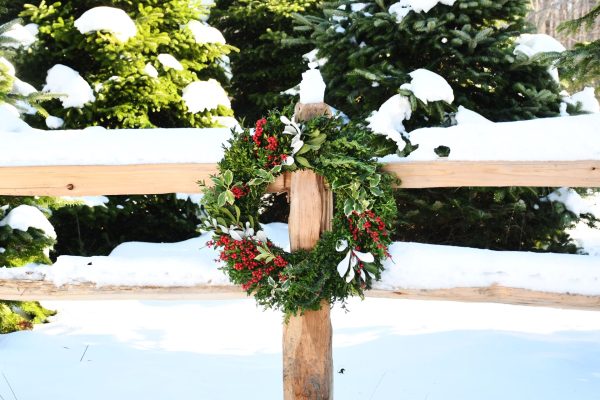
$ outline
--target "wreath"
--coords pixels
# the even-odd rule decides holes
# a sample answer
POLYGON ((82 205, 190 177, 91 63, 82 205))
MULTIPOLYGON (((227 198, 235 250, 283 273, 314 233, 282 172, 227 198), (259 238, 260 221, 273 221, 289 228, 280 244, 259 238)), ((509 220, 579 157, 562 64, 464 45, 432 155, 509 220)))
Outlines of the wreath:
POLYGON ((397 180, 394 176, 383 172, 376 158, 393 152, 396 144, 381 136, 375 135, 362 124, 346 123, 339 117, 318 117, 301 124, 288 117, 293 109, 289 107, 281 111, 271 111, 268 116, 257 121, 254 128, 232 133, 232 137, 225 146, 225 155, 218 165, 219 174, 211 177, 214 186, 204 188, 202 226, 204 230, 213 232, 213 238, 208 244, 219 251, 223 270, 234 284, 240 285, 249 295, 253 294, 259 305, 282 310, 287 316, 306 310, 318 310, 323 300, 344 302, 347 297, 354 295, 363 296, 365 290, 370 288, 373 281, 380 279, 384 260, 389 257, 390 232, 397 214, 396 204, 392 194, 392 186, 397 180), (284 251, 267 238, 259 223, 260 212, 263 208, 266 189, 281 173, 307 168, 324 177, 334 195, 334 211, 331 231, 325 232, 312 250, 284 251))

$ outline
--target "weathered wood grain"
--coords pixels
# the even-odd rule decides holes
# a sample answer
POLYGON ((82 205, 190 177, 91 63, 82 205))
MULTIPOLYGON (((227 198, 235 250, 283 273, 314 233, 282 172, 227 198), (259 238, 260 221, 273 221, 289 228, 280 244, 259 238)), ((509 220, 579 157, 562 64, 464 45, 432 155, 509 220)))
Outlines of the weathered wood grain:
MULTIPOLYGON (((197 182, 202 181, 211 186, 210 176, 217 173, 216 164, 146 164, 139 165, 45 166, 0 167, 0 195, 36 195, 59 196, 111 195, 128 194, 156 194, 180 192, 187 193, 199 193, 201 190, 197 182)), ((402 181, 400 187, 407 188, 482 186, 494 187, 507 186, 541 186, 600 187, 600 160, 579 161, 455 161, 438 160, 438 161, 417 161, 386 164, 384 170, 396 174, 402 181)), ((279 192, 288 191, 290 187, 290 174, 283 174, 268 188, 268 192, 279 192)))
MULTIPOLYGON (((126 286, 110 286, 96 287, 94 283, 87 282, 57 287, 52 282, 35 280, 0 280, 0 299, 28 301, 56 300, 210 300, 247 298, 247 294, 238 286, 226 285, 222 286, 200 285, 188 287, 126 286)), ((366 297, 427 300, 442 300, 464 302, 482 302, 588 310, 600 311, 600 296, 592 296, 544 292, 495 285, 488 287, 470 287, 443 289, 418 289, 372 290, 366 292, 366 297)))

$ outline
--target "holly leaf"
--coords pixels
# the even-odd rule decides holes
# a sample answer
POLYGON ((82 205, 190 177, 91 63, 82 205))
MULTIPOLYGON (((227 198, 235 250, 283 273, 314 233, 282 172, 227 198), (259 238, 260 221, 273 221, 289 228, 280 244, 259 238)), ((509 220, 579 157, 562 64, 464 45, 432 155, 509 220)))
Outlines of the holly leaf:
POLYGON ((226 170, 223 175, 224 182, 228 187, 232 184, 233 180, 233 175, 232 171, 228 170, 226 170))
POLYGON ((221 192, 218 197, 217 200, 217 205, 220 207, 224 207, 227 201, 227 196, 226 192, 221 192))
POLYGON ((295 159, 296 162, 302 166, 303 166, 307 168, 312 168, 312 166, 307 159, 301 156, 296 156, 295 159))

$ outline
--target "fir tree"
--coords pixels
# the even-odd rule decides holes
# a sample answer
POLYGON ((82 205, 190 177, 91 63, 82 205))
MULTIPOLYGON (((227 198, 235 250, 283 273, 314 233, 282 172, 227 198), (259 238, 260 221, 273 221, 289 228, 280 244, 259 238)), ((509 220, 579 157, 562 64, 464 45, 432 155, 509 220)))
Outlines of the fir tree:
MULTIPOLYGON (((359 2, 343 0, 324 3, 322 17, 296 16, 302 30, 309 26, 313 31, 311 38, 318 49, 318 57, 326 61, 321 69, 328 86, 326 102, 356 118, 365 118, 391 96, 399 92, 401 85, 410 82, 409 73, 420 68, 425 68, 444 77, 453 88, 455 96, 454 106, 462 105, 494 121, 506 121, 558 115, 560 101, 559 86, 548 73, 550 61, 541 57, 528 57, 515 51, 515 42, 519 35, 531 30, 524 19, 530 3, 526 0, 461 0, 440 2, 426 12, 417 12, 404 7, 408 2, 379 0, 359 2)), ((539 201, 552 189, 512 188, 457 188, 451 189, 406 190, 398 192, 397 201, 401 218, 397 239, 498 249, 571 251, 575 249, 564 230, 577 219, 560 205, 539 201)), ((413 108, 413 115, 405 125, 408 131, 421 127, 450 124, 451 118, 431 118, 431 106, 413 108)))
MULTIPOLYGON (((27 51, 20 54, 19 67, 38 88, 44 85, 48 69, 57 64, 62 64, 76 71, 94 90, 95 101, 88 102, 80 108, 74 107, 63 108, 60 98, 45 106, 51 114, 65 119, 63 128, 83 128, 94 124, 109 128, 140 128, 163 127, 167 128, 220 126, 224 119, 232 115, 225 93, 219 93, 225 99, 216 104, 215 92, 204 92, 197 95, 213 105, 204 107, 191 105, 184 100, 184 92, 189 85, 198 81, 209 81, 213 88, 226 81, 222 58, 234 49, 223 42, 221 33, 201 21, 208 10, 197 0, 118 0, 110 2, 110 6, 124 11, 135 23, 136 34, 124 40, 111 32, 104 30, 82 33, 75 23, 86 12, 96 7, 108 5, 104 0, 66 0, 50 4, 43 1, 37 6, 27 6, 20 16, 26 21, 39 24, 38 42, 27 51)), ((81 205, 55 210, 52 219, 60 238, 57 249, 61 253, 71 253, 83 255, 106 254, 122 241, 138 240, 155 241, 173 241, 186 239, 196 235, 197 206, 176 199, 174 195, 113 197, 106 207, 90 209, 81 205)), ((39 119, 33 123, 43 126, 39 119)))
MULTIPOLYGON (((558 65, 561 71, 561 77, 569 80, 577 85, 583 85, 587 83, 598 85, 600 78, 600 39, 587 43, 577 43, 574 48, 558 55, 558 65)), ((589 12, 580 18, 563 23, 559 28, 560 32, 574 33, 580 29, 591 29, 600 16, 600 2, 598 2, 589 12)))
POLYGON ((181 0, 118 0, 111 2, 111 7, 125 11, 135 23, 135 36, 122 38, 105 30, 82 33, 75 23, 84 13, 107 3, 99 0, 66 1, 48 4, 44 0, 37 6, 27 5, 21 16, 25 21, 39 24, 38 41, 21 57, 19 65, 27 80, 38 87, 43 86, 48 70, 56 64, 62 64, 78 72, 94 90, 95 101, 88 102, 82 107, 62 107, 60 99, 47 106, 49 113, 65 119, 65 128, 84 128, 91 125, 98 125, 108 128, 195 127, 219 126, 217 116, 232 116, 228 104, 221 104, 209 109, 194 110, 189 108, 183 98, 183 90, 193 82, 211 79, 224 79, 224 72, 218 66, 219 60, 233 48, 210 36, 214 32, 199 21, 205 11, 199 1, 181 0))
POLYGON ((300 82, 301 73, 306 69, 306 62, 301 56, 313 49, 310 45, 304 44, 295 46, 285 43, 293 33, 294 24, 291 13, 314 14, 322 1, 315 0, 217 0, 211 12, 209 22, 222 31, 228 42, 240 49, 240 53, 235 53, 230 56, 232 77, 230 89, 233 99, 232 107, 238 117, 245 118, 252 123, 271 109, 283 107, 291 102, 291 96, 282 95, 283 92, 300 82))
POLYGON ((343 0, 326 3, 323 8, 325 18, 307 17, 302 19, 314 28, 312 38, 319 50, 318 56, 327 60, 321 69, 329 88, 326 100, 352 117, 367 115, 395 93, 402 84, 411 81, 407 74, 419 68, 426 68, 444 77, 455 90, 455 103, 476 111, 494 121, 507 121, 557 115, 560 100, 558 85, 547 76, 547 66, 513 54, 515 39, 522 33, 531 31, 525 20, 529 4, 528 0, 473 1, 457 0, 453 6, 438 4, 427 12, 409 12, 399 23, 397 14, 388 12, 395 1, 383 0, 360 2, 343 0))
MULTIPOLYGON (((26 230, 22 230, 17 227, 13 228, 8 221, 12 213, 17 213, 24 207, 36 207, 36 202, 33 198, 0 197, 0 255, 0 267, 20 267, 30 263, 50 264, 48 253, 55 242, 55 238, 39 228, 30 227, 26 230), (28 202, 33 205, 23 205, 28 202)), ((55 315, 52 311, 46 309, 36 302, 24 302, 0 300, 0 333, 7 333, 19 330, 32 328, 32 324, 45 322, 48 316, 55 315)), ((40 218, 44 218, 39 210, 40 218)))

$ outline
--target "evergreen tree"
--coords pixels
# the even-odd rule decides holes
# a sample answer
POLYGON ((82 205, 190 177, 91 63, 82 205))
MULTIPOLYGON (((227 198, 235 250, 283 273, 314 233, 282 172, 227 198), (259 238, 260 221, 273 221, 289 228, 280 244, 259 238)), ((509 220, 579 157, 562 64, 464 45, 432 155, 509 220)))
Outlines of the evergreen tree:
MULTIPOLYGON (((30 263, 50 264, 48 253, 55 242, 54 234, 35 227, 29 227, 24 231, 21 226, 13 227, 14 223, 20 212, 38 213, 38 218, 43 219, 47 218, 38 210, 35 199, 29 198, 7 197, 0 197, 0 245, 0 267, 20 267, 30 263), (33 205, 26 205, 22 203, 29 203, 33 205)), ((0 300, 0 334, 25 329, 30 329, 34 323, 45 323, 48 316, 55 315, 52 311, 45 309, 37 302, 24 302, 0 300)))
MULTIPOLYGON (((529 0, 444 0, 425 12, 412 11, 409 6, 428 7, 418 2, 377 0, 360 2, 343 0, 323 4, 323 16, 297 16, 301 29, 312 28, 312 40, 318 48, 318 57, 326 61, 321 69, 328 86, 326 102, 356 118, 365 118, 391 96, 399 92, 401 85, 410 82, 409 73, 420 68, 425 68, 444 77, 453 88, 455 97, 454 106, 462 105, 494 121, 506 121, 558 115, 560 99, 559 87, 549 74, 550 61, 541 57, 528 57, 515 51, 515 42, 520 34, 531 31, 525 20, 529 0)), ((398 192, 397 201, 401 218, 397 239, 498 249, 571 251, 575 249, 564 230, 577 219, 560 205, 539 201, 552 189, 512 188, 457 188, 452 189, 404 190, 398 192)), ((422 127, 449 124, 450 118, 431 118, 431 106, 413 108, 413 116, 405 124, 408 131, 422 127)))
MULTIPOLYGON (((94 91, 95 100, 80 106, 62 106, 60 98, 47 106, 49 113, 65 119, 65 128, 84 128, 91 125, 99 125, 108 128, 201 127, 218 126, 219 122, 213 117, 233 115, 228 105, 208 102, 207 107, 189 108, 184 99, 183 91, 192 82, 223 78, 224 73, 218 66, 219 60, 233 48, 223 43, 214 30, 199 21, 205 11, 198 0, 115 0, 110 7, 125 11, 135 24, 133 31, 121 36, 103 29, 87 32, 81 18, 88 11, 107 3, 99 0, 65 1, 49 4, 43 1, 37 6, 27 5, 21 16, 25 21, 39 24, 38 41, 21 57, 19 65, 26 79, 37 87, 43 86, 49 69, 57 64, 62 64, 78 72, 94 91)), ((92 23, 100 26, 109 24, 111 15, 92 16, 88 14, 88 20, 98 19, 92 23)), ((202 95, 209 97, 215 94, 205 90, 202 95)))
MULTIPOLYGON (((49 263, 48 252, 55 241, 52 234, 38 228, 19 226, 18 213, 23 211, 36 214, 38 219, 45 220, 45 218, 37 208, 27 208, 40 206, 46 199, 40 199, 0 196, 0 267, 18 267, 31 263, 49 263)), ((54 312, 45 309, 36 302, 26 302, 6 301, 0 299, 0 334, 18 330, 31 328, 33 323, 42 323, 54 312)), ((7 113, 17 113, 23 102, 33 100, 31 96, 15 93, 14 84, 18 81, 12 64, 4 58, 4 53, 0 51, 1 60, 0 65, 0 107, 7 113)), ((8 23, 0 26, 0 35, 9 29, 15 23, 8 23)), ((17 118, 10 115, 3 115, 0 125, 10 123, 10 118, 17 118)), ((0 46, 12 43, 4 38, 0 42, 0 46)))
POLYGON ((306 70, 306 62, 301 56, 314 48, 306 44, 294 46, 284 43, 293 33, 293 25, 292 13, 315 14, 321 2, 321 0, 217 0, 211 12, 209 22, 222 31, 228 42, 240 49, 240 53, 235 53, 230 56, 232 77, 230 89, 233 99, 232 107, 238 117, 245 118, 252 124, 268 110, 285 106, 291 102, 291 97, 280 94, 300 82, 301 73, 306 70))
MULTIPOLYGON (((600 83, 600 39, 587 43, 577 43, 574 48, 563 53, 558 56, 558 65, 561 71, 561 77, 568 79, 578 85, 589 83, 597 85, 600 83)), ((598 2, 589 12, 580 18, 560 24, 559 30, 563 32, 574 33, 580 29, 591 29, 600 16, 600 2, 598 2)))
POLYGON ((507 121, 557 115, 560 100, 558 86, 547 74, 547 67, 525 57, 513 54, 515 39, 522 33, 531 31, 525 20, 529 4, 528 0, 457 0, 453 6, 438 4, 426 12, 410 11, 399 23, 397 14, 389 11, 395 1, 383 0, 360 2, 344 0, 323 4, 324 17, 307 17, 303 20, 314 28, 312 37, 319 50, 318 56, 327 60, 321 69, 329 88, 325 99, 352 117, 365 116, 397 92, 399 87, 410 80, 408 73, 419 68, 426 68, 444 77, 454 89, 455 103, 476 111, 494 121, 507 121))
MULTIPOLYGON (((50 4, 43 1, 37 6, 27 6, 21 15, 25 22, 39 24, 38 42, 19 56, 19 67, 38 88, 44 86, 48 69, 57 64, 62 64, 78 72, 92 89, 95 100, 78 107, 63 107, 64 99, 60 98, 45 105, 51 114, 64 119, 64 128, 82 128, 96 124, 107 128, 206 127, 220 126, 232 113, 227 97, 218 84, 227 80, 222 65, 224 56, 235 49, 225 43, 219 31, 201 22, 207 11, 199 0, 116 0, 109 3, 99 0, 65 0, 50 4), (83 33, 82 18, 86 12, 100 6, 109 6, 124 11, 135 24, 135 35, 123 35, 104 29, 83 33), (207 83, 194 87, 199 80, 207 83), (185 96, 191 94, 192 100, 186 100, 185 96)), ((113 197, 106 207, 87 208, 81 205, 55 210, 52 220, 59 234, 58 252, 85 255, 106 254, 122 241, 138 240, 155 241, 173 241, 186 239, 196 235, 198 207, 170 195, 113 197)), ((91 23, 107 25, 106 18, 94 18, 91 23)), ((32 124, 43 125, 38 117, 32 124)))

